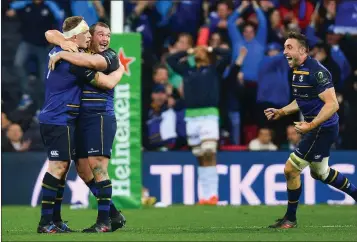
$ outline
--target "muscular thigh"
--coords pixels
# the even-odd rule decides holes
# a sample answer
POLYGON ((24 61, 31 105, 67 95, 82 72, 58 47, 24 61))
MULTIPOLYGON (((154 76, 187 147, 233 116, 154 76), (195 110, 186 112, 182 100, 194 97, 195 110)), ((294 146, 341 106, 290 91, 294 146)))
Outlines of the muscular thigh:
POLYGON ((301 141, 295 151, 294 150, 295 155, 302 159, 306 160, 310 162, 320 162, 326 157, 330 157, 330 150, 333 143, 335 142, 338 135, 338 124, 337 126, 325 127, 320 127, 313 130, 303 136, 301 141))
POLYGON ((109 158, 111 157, 112 147, 113 142, 116 132, 116 121, 115 116, 96 115, 98 116, 85 118, 80 122, 83 126, 83 138, 86 142, 87 155, 88 157, 95 156, 103 156, 109 158))
POLYGON ((45 147, 47 151, 48 159, 51 161, 63 161, 70 162, 74 158, 75 152, 75 140, 74 136, 75 132, 75 126, 65 126, 46 124, 40 124, 40 130, 43 142, 45 147))

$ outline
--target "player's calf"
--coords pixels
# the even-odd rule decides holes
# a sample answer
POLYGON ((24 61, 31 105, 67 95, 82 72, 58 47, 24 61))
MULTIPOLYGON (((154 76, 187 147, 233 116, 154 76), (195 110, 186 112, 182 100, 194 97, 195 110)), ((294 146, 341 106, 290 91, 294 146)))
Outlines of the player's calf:
POLYGON ((68 162, 60 161, 49 161, 49 167, 43 179, 42 186, 41 218, 39 224, 37 231, 40 233, 53 233, 58 232, 57 227, 53 224, 53 220, 54 210, 56 202, 56 199, 58 196, 59 187, 63 187, 63 181, 62 179, 66 174, 68 170, 68 162))
POLYGON ((314 179, 319 180, 326 184, 328 184, 344 192, 352 197, 356 202, 357 200, 357 188, 342 174, 336 170, 333 169, 328 166, 328 157, 326 157, 320 162, 312 162, 310 166, 311 174, 311 175, 314 179))
POLYGON ((309 163, 305 161, 296 156, 293 152, 289 158, 285 165, 284 170, 284 174, 286 178, 287 182, 287 187, 288 199, 287 210, 283 218, 279 219, 273 224, 268 227, 270 228, 293 228, 297 227, 297 223, 296 214, 302 189, 301 181, 300 176, 301 172, 309 163))
MULTIPOLYGON (((107 170, 109 160, 107 157, 99 156, 95 156, 93 157, 89 157, 89 163, 93 173, 96 183, 97 191, 98 209, 97 226, 104 225, 104 227, 109 228, 110 224, 110 208, 112 192, 112 184, 109 178, 107 170)), ((107 232, 106 230, 102 232, 107 232)), ((111 232, 111 227, 110 230, 111 232)))
POLYGON ((202 175, 204 176, 205 186, 207 186, 203 188, 206 192, 205 196, 206 202, 205 204, 212 205, 216 205, 218 202, 218 175, 216 165, 216 158, 217 142, 214 140, 207 140, 202 142, 201 147, 202 153, 203 167, 200 167, 202 175))

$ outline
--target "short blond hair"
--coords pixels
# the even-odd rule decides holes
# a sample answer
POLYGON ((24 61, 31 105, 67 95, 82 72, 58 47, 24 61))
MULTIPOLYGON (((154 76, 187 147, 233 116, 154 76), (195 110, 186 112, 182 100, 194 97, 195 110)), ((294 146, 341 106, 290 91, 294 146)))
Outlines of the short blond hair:
POLYGON ((62 31, 65 32, 69 31, 73 29, 79 25, 79 24, 84 18, 80 16, 72 16, 74 17, 70 17, 66 18, 62 26, 62 31))

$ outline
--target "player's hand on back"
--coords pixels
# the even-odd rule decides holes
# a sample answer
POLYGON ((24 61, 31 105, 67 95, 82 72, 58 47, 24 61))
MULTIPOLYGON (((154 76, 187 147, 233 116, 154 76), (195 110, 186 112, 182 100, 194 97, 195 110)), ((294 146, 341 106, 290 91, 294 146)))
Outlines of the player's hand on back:
POLYGON ((65 40, 66 41, 62 41, 60 45, 61 48, 66 51, 73 52, 78 52, 78 45, 75 43, 71 41, 65 40))
POLYGON ((280 119, 283 115, 284 117, 284 112, 280 109, 269 108, 265 110, 264 109, 264 113, 268 120, 276 120, 280 119))
POLYGON ((58 52, 52 55, 50 55, 48 66, 49 71, 50 70, 54 70, 55 68, 56 63, 61 59, 60 54, 62 52, 58 52))

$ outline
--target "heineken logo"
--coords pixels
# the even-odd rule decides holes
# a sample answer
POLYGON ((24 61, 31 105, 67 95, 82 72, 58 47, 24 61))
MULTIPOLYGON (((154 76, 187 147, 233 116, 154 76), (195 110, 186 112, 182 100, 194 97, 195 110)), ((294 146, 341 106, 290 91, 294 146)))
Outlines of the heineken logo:
POLYGON ((125 52, 123 48, 120 48, 119 51, 119 58, 120 62, 124 67, 125 72, 124 72, 126 76, 131 76, 130 65, 135 62, 136 58, 134 57, 130 57, 125 55, 125 52))

